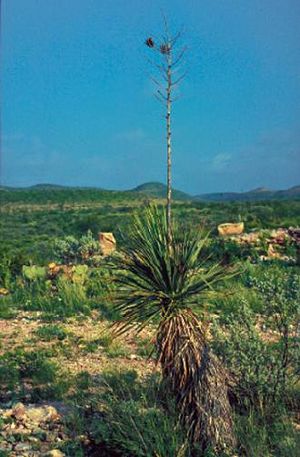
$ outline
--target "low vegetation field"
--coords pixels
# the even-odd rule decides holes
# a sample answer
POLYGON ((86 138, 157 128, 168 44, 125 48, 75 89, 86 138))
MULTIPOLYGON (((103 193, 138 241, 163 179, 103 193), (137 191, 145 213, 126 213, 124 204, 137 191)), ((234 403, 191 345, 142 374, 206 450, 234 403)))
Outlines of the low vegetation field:
POLYGON ((256 457, 290 457, 299 455, 300 443, 299 327, 300 279, 296 242, 288 238, 275 249, 278 255, 268 258, 270 238, 274 229, 300 226, 300 200, 288 201, 210 203, 182 201, 174 202, 174 219, 185 229, 192 228, 206 236, 204 255, 208 264, 216 262, 239 273, 219 284, 212 294, 193 309, 201 319, 211 346, 230 374, 230 399, 234 413, 234 429, 237 439, 235 454, 216 454, 191 447, 187 441, 185 430, 179 422, 177 408, 169 391, 162 381, 160 367, 156 362, 155 319, 138 335, 132 331, 116 338, 111 326, 121 318, 115 305, 117 287, 109 256, 104 258, 98 245, 98 232, 114 232, 119 249, 127 244, 126 236, 133 212, 142 208, 148 200, 147 196, 131 193, 86 190, 81 191, 55 190, 15 191, 1 190, 0 339, 0 456, 57 456, 82 457, 87 456, 174 457, 230 455, 256 457), (258 243, 241 244, 233 239, 221 239, 217 234, 217 224, 243 220, 246 232, 259 231, 261 235, 258 243))

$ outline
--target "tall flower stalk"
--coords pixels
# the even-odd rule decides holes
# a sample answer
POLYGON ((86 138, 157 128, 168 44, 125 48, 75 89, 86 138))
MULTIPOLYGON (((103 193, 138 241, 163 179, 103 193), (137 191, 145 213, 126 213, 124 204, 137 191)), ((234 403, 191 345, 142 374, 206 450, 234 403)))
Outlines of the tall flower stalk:
POLYGON ((161 77, 161 82, 152 76, 151 78, 157 87, 155 95, 158 100, 165 106, 166 130, 167 162, 167 202, 166 207, 167 229, 167 243, 170 250, 171 238, 171 231, 172 217, 171 213, 172 195, 172 147, 171 134, 172 136, 171 123, 172 105, 174 101, 173 92, 185 75, 184 73, 181 76, 174 78, 175 71, 177 71, 178 67, 181 62, 185 52, 186 48, 184 47, 178 51, 176 46, 181 33, 177 33, 174 37, 170 35, 168 25, 164 17, 165 28, 164 35, 158 43, 151 37, 147 38, 145 42, 148 47, 157 52, 159 57, 158 62, 151 62, 154 67, 159 70, 161 77))

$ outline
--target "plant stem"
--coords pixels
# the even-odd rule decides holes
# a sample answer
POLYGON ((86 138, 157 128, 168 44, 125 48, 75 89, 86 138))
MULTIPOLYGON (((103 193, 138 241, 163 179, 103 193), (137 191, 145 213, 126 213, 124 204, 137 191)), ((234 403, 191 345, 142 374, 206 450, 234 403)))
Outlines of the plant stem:
POLYGON ((172 63, 171 50, 167 56, 167 110, 166 117, 167 139, 167 227, 168 247, 170 250, 171 238, 171 200, 172 196, 171 179, 172 179, 171 172, 171 167, 172 161, 171 152, 171 99, 172 77, 172 63))

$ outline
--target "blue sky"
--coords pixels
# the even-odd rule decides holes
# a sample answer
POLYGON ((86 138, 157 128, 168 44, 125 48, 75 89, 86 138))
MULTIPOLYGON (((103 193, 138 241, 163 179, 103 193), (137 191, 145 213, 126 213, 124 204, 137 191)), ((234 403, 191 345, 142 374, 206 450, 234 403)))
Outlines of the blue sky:
POLYGON ((159 0, 12 0, 2 0, 2 183, 9 185, 29 185, 43 182, 120 189, 131 188, 145 181, 165 181, 165 137, 163 108, 153 96, 154 88, 149 78, 150 73, 155 74, 147 62, 150 50, 142 44, 146 36, 159 36, 162 29, 161 10, 167 15, 172 30, 183 29, 182 43, 189 47, 182 66, 188 73, 179 91, 180 99, 173 105, 173 186, 194 194, 215 191, 244 191, 260 186, 283 189, 300 183, 300 2, 296 0, 159 0))

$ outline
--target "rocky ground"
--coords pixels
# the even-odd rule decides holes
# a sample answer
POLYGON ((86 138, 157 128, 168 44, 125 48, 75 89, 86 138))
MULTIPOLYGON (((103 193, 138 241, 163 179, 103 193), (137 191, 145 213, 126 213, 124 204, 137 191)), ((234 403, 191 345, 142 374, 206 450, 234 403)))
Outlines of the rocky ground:
POLYGON ((31 457, 37 457, 43 455, 46 457, 61 457, 65 454, 54 447, 67 438, 62 420, 63 416, 54 406, 47 405, 39 406, 30 404, 26 406, 22 403, 18 401, 12 408, 0 409, 3 422, 1 434, 0 450, 7 453, 12 457, 18 456, 31 457))
MULTIPOLYGON (((110 369, 133 369, 142 376, 155 370, 154 359, 149 359, 142 343, 149 342, 151 338, 151 332, 147 331, 139 339, 130 336, 120 341, 111 336, 110 323, 102 319, 100 314, 95 311, 90 317, 70 318, 63 322, 46 323, 41 313, 21 311, 12 319, 0 319, 0 355, 2 362, 0 366, 1 389, 0 396, 0 457, 34 457, 41 456, 56 457, 76 455, 69 452, 64 453, 64 443, 75 441, 82 441, 82 447, 88 449, 91 444, 87 435, 80 436, 69 424, 73 412, 73 406, 77 401, 76 396, 80 390, 77 380, 82 377, 93 379, 93 387, 86 395, 92 396, 103 371, 110 369), (59 368, 58 381, 52 377, 48 382, 43 377, 43 373, 26 366, 26 373, 19 381, 5 383, 5 376, 4 366, 7 360, 19 361, 21 375, 25 369, 23 366, 33 354, 47 354, 46 362, 53 363, 59 368), (55 400, 56 390, 59 392, 61 380, 69 383, 68 387, 59 401, 55 400), (47 400, 47 391, 51 391, 51 397, 47 400), (40 375, 41 380, 35 378, 40 375)), ((47 365, 42 365, 41 370, 48 370, 47 365)), ((93 455, 91 450, 83 455, 93 455)), ((89 396, 86 399, 87 409, 89 404, 89 396)), ((37 363, 34 358, 31 364, 37 363)), ((13 373, 7 373, 8 378, 13 373)))

